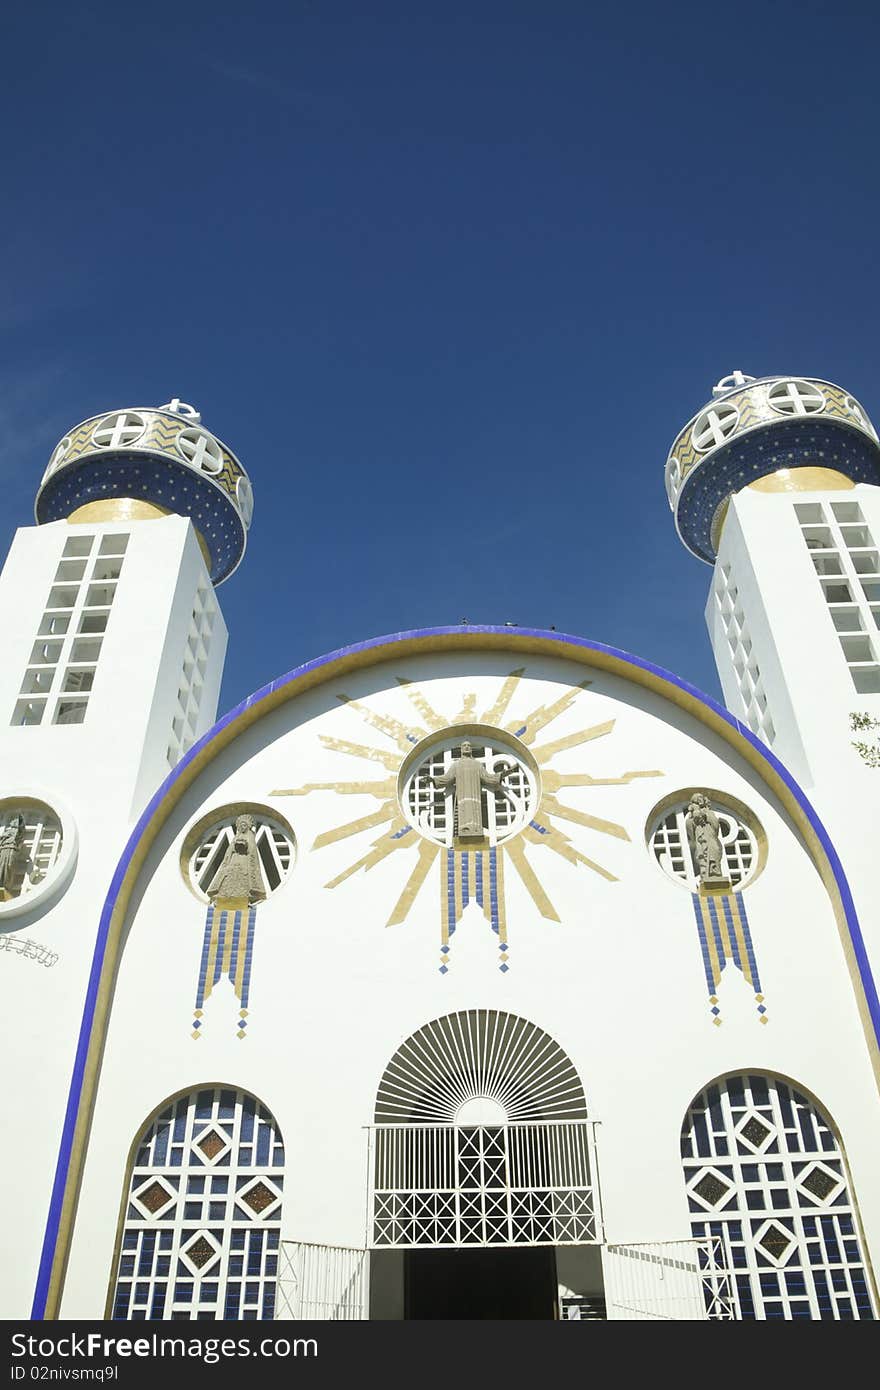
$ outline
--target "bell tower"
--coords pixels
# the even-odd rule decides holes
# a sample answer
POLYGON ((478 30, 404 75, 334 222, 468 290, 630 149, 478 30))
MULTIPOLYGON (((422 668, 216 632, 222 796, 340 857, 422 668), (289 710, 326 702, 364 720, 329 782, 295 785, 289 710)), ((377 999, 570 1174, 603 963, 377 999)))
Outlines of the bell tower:
POLYGON ((845 389, 819 378, 780 376, 755 378, 736 372, 717 383, 710 400, 677 435, 666 463, 666 488, 679 536, 690 552, 714 568, 705 616, 726 705, 736 717, 771 749, 810 796, 842 857, 864 929, 872 932, 874 971, 880 970, 880 928, 876 924, 876 850, 870 834, 880 818, 880 493, 880 444, 866 409, 845 389))
POLYGON ((251 483, 235 455, 201 424, 198 412, 178 399, 160 407, 124 409, 90 418, 74 427, 55 448, 37 492, 36 525, 18 529, 0 578, 0 614, 4 643, 0 675, 0 966, 6 978, 4 1025, 19 1057, 39 1059, 36 1074, 27 1066, 7 1068, 5 1102, 19 1134, 14 1168, 19 1194, 7 1214, 7 1236, 18 1253, 7 1315, 26 1317, 40 1265, 42 1236, 51 1202, 59 1144, 64 1142, 68 1095, 82 1013, 94 965, 102 908, 114 869, 135 821, 171 770, 215 720, 227 633, 214 591, 242 559, 252 512, 251 483))
POLYGON ((235 569, 243 556, 253 507, 249 478, 234 454, 202 425, 197 410, 176 398, 162 407, 117 410, 79 423, 56 446, 40 485, 35 508, 37 527, 18 531, 0 581, 0 609, 4 613, 5 658, 0 676, 0 737, 7 774, 47 764, 59 789, 75 796, 86 764, 91 795, 108 796, 125 819, 139 810, 183 754, 215 721, 227 633, 214 591, 235 569), (113 747, 113 760, 98 755, 113 747))

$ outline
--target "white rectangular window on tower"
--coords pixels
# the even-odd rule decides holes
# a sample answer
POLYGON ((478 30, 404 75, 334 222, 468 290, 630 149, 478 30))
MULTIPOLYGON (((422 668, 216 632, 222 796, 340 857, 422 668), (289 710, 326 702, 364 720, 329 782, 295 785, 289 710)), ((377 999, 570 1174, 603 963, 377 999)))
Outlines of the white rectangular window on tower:
POLYGON ((858 503, 853 501, 839 501, 828 504, 804 503, 795 504, 794 511, 820 583, 824 599, 855 689, 860 693, 880 693, 880 651, 877 631, 880 626, 880 554, 858 503))
POLYGON ((12 725, 81 724, 85 718, 109 615, 128 542, 128 534, 73 536, 65 543, 36 636, 11 721, 12 725))
POLYGON ((172 722, 172 730, 167 752, 167 761, 172 768, 188 750, 195 739, 213 630, 218 610, 210 582, 206 579, 200 581, 195 595, 184 655, 176 708, 172 722))

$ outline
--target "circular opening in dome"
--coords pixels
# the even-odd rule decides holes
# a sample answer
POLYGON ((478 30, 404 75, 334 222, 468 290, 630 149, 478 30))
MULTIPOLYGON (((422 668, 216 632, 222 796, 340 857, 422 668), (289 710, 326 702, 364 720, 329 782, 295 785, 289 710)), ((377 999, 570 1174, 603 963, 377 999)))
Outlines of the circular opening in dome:
POLYGON ((700 452, 705 452, 724 443, 737 429, 739 414, 735 406, 729 402, 719 401, 710 406, 697 417, 692 428, 691 435, 694 448, 700 452))
POLYGON ((217 441, 203 430, 193 427, 182 430, 178 435, 175 442, 177 451, 190 466, 215 476, 222 471, 224 461, 222 451, 217 441))
POLYGON ((252 520, 254 507, 253 492, 250 481, 242 474, 238 479, 236 485, 236 495, 245 525, 248 529, 252 520))
POLYGON ((92 433, 92 441, 98 448, 122 448, 131 446, 140 439, 146 428, 146 421, 144 416, 137 412, 128 411, 113 413, 102 418, 96 425, 92 433))
POLYGON ((449 729, 422 741, 402 766, 398 787, 401 808, 408 822, 426 838, 443 846, 464 848, 498 844, 514 835, 534 817, 540 797, 540 784, 537 766, 528 750, 512 734, 476 725, 449 729))
POLYGON ((791 416, 818 413, 824 410, 826 402, 823 392, 812 383, 799 379, 790 379, 774 383, 768 390, 767 397, 769 405, 779 413, 791 416))

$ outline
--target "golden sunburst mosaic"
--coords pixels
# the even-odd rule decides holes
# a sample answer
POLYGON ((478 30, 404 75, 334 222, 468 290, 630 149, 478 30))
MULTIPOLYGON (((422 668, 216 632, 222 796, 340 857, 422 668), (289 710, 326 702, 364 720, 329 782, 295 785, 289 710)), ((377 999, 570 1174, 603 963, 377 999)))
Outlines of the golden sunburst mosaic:
POLYGON ((382 737, 382 744, 361 743, 320 734, 328 750, 378 763, 387 774, 374 780, 317 782, 271 792, 272 796, 297 796, 319 791, 374 797, 378 808, 317 835, 313 847, 317 850, 374 828, 382 830, 369 848, 324 886, 331 890, 361 871, 366 872, 391 855, 406 855, 410 870, 385 925, 402 924, 435 865, 439 895, 441 972, 449 970, 452 937, 465 909, 474 901, 497 936, 501 971, 509 969, 509 936, 503 883, 507 864, 518 875, 540 915, 551 922, 561 920, 527 852, 542 848, 615 882, 616 876, 576 846, 559 822, 577 826, 581 832, 630 840, 624 826, 565 804, 558 795, 569 787, 625 786, 637 779, 663 775, 659 770, 632 770, 613 777, 596 777, 587 772, 559 772, 550 765, 558 755, 612 734, 614 718, 590 725, 561 737, 538 743, 539 734, 577 702, 592 682, 585 680, 553 701, 505 722, 526 668, 510 671, 491 706, 479 712, 476 694, 464 693, 460 707, 449 717, 435 710, 422 690, 406 678, 396 677, 419 718, 408 724, 341 693, 336 697, 382 737), (462 758, 472 759, 480 800, 476 823, 465 826, 455 768, 462 758))

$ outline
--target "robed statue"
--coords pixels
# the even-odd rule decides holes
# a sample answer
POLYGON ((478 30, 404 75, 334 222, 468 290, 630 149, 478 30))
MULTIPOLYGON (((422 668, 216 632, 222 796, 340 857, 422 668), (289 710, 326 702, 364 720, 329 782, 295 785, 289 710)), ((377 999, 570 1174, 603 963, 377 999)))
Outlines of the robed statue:
POLYGON ((708 796, 697 791, 691 798, 685 820, 686 829, 693 860, 701 881, 705 883, 724 881, 719 820, 712 808, 708 796))
POLYGON ((22 880, 25 875, 32 884, 40 881, 43 875, 33 862, 25 844, 25 820, 21 812, 16 812, 0 832, 0 902, 8 900, 18 895, 21 889, 22 880))
POLYGON ((452 787, 457 823, 457 834, 460 839, 482 839, 487 831, 483 823, 481 794, 484 787, 501 792, 512 799, 511 793, 504 785, 504 780, 514 768, 506 764, 496 772, 489 772, 481 761, 473 758, 472 745, 466 741, 461 744, 461 756, 453 761, 446 772, 431 779, 434 786, 445 791, 452 787))
POLYGON ((243 813, 236 818, 233 838, 216 873, 207 888, 207 895, 214 902, 242 902, 253 904, 264 900, 267 896, 263 878, 259 852, 257 847, 253 816, 243 813))

